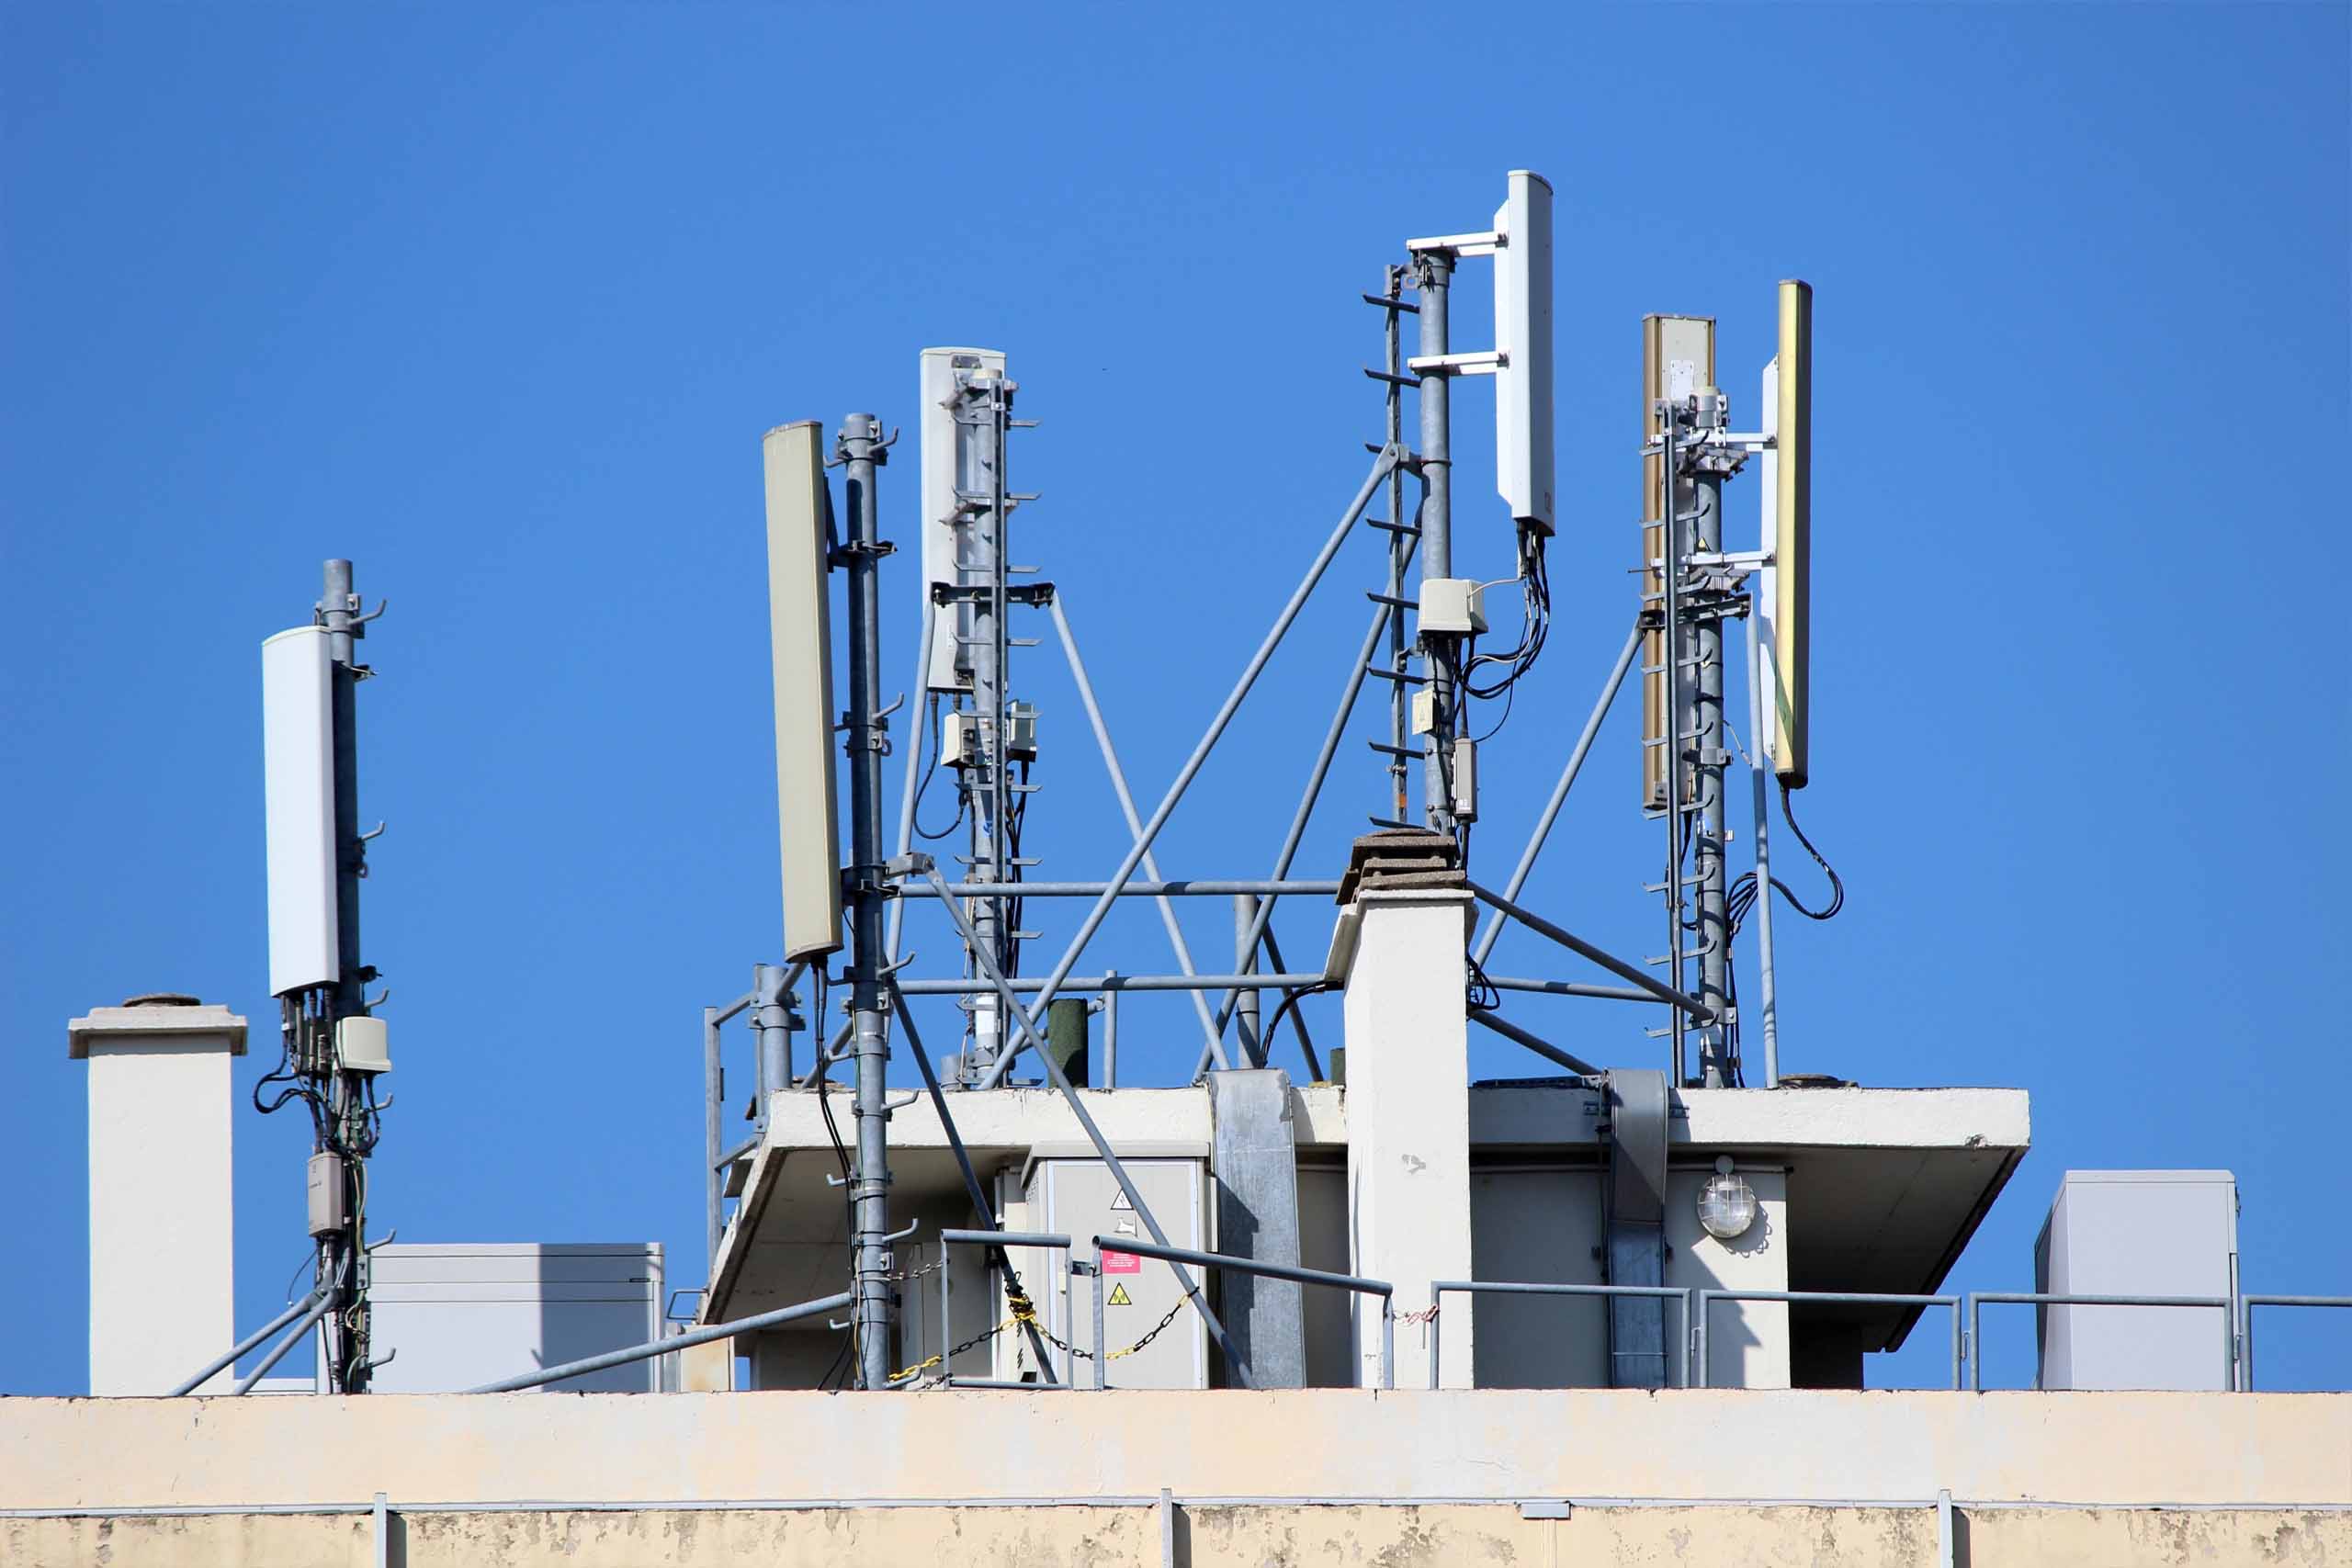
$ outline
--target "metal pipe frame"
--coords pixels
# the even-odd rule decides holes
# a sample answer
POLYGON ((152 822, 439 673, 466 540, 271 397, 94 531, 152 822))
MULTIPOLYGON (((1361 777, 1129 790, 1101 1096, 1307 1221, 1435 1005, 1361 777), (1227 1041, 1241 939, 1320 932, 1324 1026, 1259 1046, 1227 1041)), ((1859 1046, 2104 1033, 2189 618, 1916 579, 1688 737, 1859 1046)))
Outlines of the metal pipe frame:
MULTIPOLYGON (((1319 973, 1288 973, 1261 975, 1133 976, 1112 972, 1100 976, 1066 978, 1057 989, 1062 995, 1151 991, 1202 992, 1230 987, 1240 982, 1272 989, 1302 989, 1323 985, 1327 977, 1319 973)), ((910 996, 956 996, 996 992, 996 984, 989 979, 901 979, 898 987, 910 996)), ((1006 981, 1006 987, 1016 994, 1042 992, 1046 983, 1044 979, 1023 978, 1006 981)))
POLYGON ((1606 987, 1581 983, 1525 977, 1488 976, 1486 984, 1498 990, 1511 991, 1648 1003, 1658 999, 1648 992, 1632 987, 1606 987))
POLYGON ((1966 1294, 1966 1342, 1974 1353, 1969 1357, 1969 1391, 1982 1392, 1982 1345, 1979 1330, 1981 1304, 2009 1304, 2203 1308, 2222 1310, 2227 1366, 2237 1366, 2237 1310, 2229 1297, 1975 1292, 1966 1294))
MULTIPOLYGON (((1692 1346, 1689 1326, 1692 1319, 1692 1288, 1681 1287, 1458 1280, 1433 1280, 1430 1295, 1432 1308, 1442 1308, 1442 1296, 1447 1292, 1671 1299, 1679 1303, 1683 1315, 1683 1386, 1690 1387, 1692 1346)), ((1429 1389, 1440 1389, 1442 1336, 1431 1320, 1429 1389)))
MULTIPOLYGON (((1022 1012, 1008 983, 989 954, 973 948, 1026 1040, 1035 1046, 1037 1056, 1141 1223, 1148 1227, 1155 1243, 1163 1247, 1169 1245, 1166 1233, 1037 1031, 1045 1005, 1041 1002, 1033 1012, 1022 1012)), ((1247 1364, 1204 1294, 1178 1260, 1168 1261, 1183 1294, 1191 1300, 1237 1376, 1247 1387, 1247 1364)), ((942 901, 970 945, 970 928, 960 907, 952 900, 942 901)), ((1012 1060, 1015 1051, 1011 1043, 1000 1060, 1000 1068, 1012 1060)), ((939 877, 933 867, 926 873, 937 886, 939 877)), ((1107 905, 1107 897, 1095 910, 1098 915, 1107 905)))
MULTIPOLYGON (((1118 897, 1228 897, 1237 894, 1253 894, 1270 897, 1286 894, 1334 896, 1340 886, 1337 879, 1285 879, 1278 876, 1273 878, 1182 879, 1169 881, 1132 880, 1120 886, 1118 897)), ((1113 884, 1096 881, 1010 883, 950 882, 943 884, 947 897, 962 898, 1015 893, 1023 897, 1098 897, 1113 884)), ((904 893, 931 897, 939 896, 930 884, 910 881, 901 885, 904 893)))
MULTIPOLYGON (((340 1290, 340 1276, 350 1272, 347 1263, 334 1285, 322 1286, 311 1298, 300 1316, 244 1378, 239 1381, 232 1390, 232 1395, 241 1396, 248 1393, 310 1329, 336 1306, 340 1290)), ((347 1388, 338 1388, 336 1392, 356 1392, 347 1388)), ((321 1372, 328 1372, 332 1369, 322 1367, 321 1372)))
POLYGON ((1394 1389, 1393 1342, 1393 1284, 1389 1281, 1170 1246, 1157 1237, 1149 1246, 1129 1236, 1092 1236, 1098 1258, 1106 1249, 1158 1258, 1175 1266, 1187 1263, 1205 1269, 1226 1269, 1306 1284, 1329 1287, 1382 1298, 1383 1338, 1380 1388, 1394 1389))
POLYGON ((1600 1069, 1552 1044, 1489 1010, 1473 1007, 1466 1010, 1467 1017, 1500 1035, 1524 1046, 1572 1073, 1587 1077, 1597 1077, 1600 1069))
POLYGON ((2311 1308, 2352 1308, 2352 1296, 2301 1295, 2241 1292, 2237 1299, 2238 1335, 2240 1376, 2237 1385, 2242 1392, 2254 1392, 2254 1364, 2253 1310, 2259 1306, 2311 1308))
MULTIPOLYGON (((1143 829, 1126 780, 1064 610, 1059 592, 1047 600, 1047 607, 1131 837, 1139 839, 1143 829)), ((1187 942, 1169 898, 1163 894, 1155 900, 1182 973, 1189 977, 1196 973, 1187 942)), ((1205 998, 1196 991, 1192 998, 1207 1047, 1221 1067, 1228 1065, 1205 998)), ((1161 880, 1156 859, 1147 848, 1141 863, 1143 871, 1155 881, 1161 880)))
MULTIPOLYGON (((915 744, 908 750, 902 774, 896 853, 903 857, 912 847, 922 750, 925 744, 938 745, 938 736, 927 733, 927 703, 932 647, 936 629, 937 604, 926 593, 922 613, 915 676, 908 690, 910 703, 923 705, 910 708, 909 727, 914 733, 915 744)), ((887 959, 895 964, 901 940, 905 912, 902 899, 892 899, 888 911, 886 938, 887 959)))
POLYGON ((1708 1386, 1706 1361, 1709 1314, 1714 1302, 1812 1303, 1881 1305, 1948 1306, 1952 1311, 1951 1339, 1951 1390, 1962 1389, 1962 1365, 1973 1335, 1963 1335, 1962 1299, 1960 1295, 1876 1292, 1798 1291, 1794 1292, 1702 1288, 1695 1292, 1697 1305, 1692 1325, 1699 1387, 1708 1386))
POLYGON ((1634 966, 1617 958, 1475 882, 1468 883, 1468 890, 1480 900, 1641 988, 1654 998, 1672 1004, 1680 1012, 1687 1012, 1702 1021, 1713 1015, 1698 998, 1656 980, 1634 966))
MULTIPOLYGON (((1051 975, 1031 1013, 1025 1035, 1032 1038, 1059 985, 1066 978, 1178 804, 1355 525, 1382 479, 1403 457, 1397 448, 1386 447, 1375 457, 1372 468, 1209 725, 1104 891, 1099 895, 1051 975)), ((990 1089, 1000 1083, 1017 1052, 1009 1046, 978 1086, 990 1089)))
POLYGON ((289 1306, 281 1314, 169 1392, 166 1397, 186 1396, 298 1317, 310 1311, 321 1300, 321 1292, 314 1289, 310 1294, 289 1306))
POLYGON ((536 1387, 698 1346, 717 1340, 787 1324, 851 1306, 854 1293, 843 1292, 690 1332, 538 1370, 464 1391, 473 1394, 503 1393, 536 1387))
MULTIPOLYGON (((1504 890, 1504 897, 1517 900, 1606 716, 1640 648, 1643 635, 1638 619, 1580 733, 1562 773, 1536 823, 1504 890)), ((1495 946, 1506 919, 1499 911, 1495 914, 1475 950, 1475 962, 1482 966, 1495 946)))

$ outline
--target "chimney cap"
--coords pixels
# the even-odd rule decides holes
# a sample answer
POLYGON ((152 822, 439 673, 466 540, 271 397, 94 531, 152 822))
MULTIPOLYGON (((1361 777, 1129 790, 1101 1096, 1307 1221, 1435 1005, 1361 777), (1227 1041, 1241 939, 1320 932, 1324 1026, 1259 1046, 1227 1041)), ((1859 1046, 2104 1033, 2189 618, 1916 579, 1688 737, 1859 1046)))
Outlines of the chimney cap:
POLYGON ((221 1004, 205 1004, 179 994, 153 994, 133 998, 123 1007, 94 1007, 88 1015, 69 1021, 69 1057, 76 1060, 86 1059, 94 1046, 137 1042, 197 1050, 223 1048, 233 1056, 246 1053, 247 1021, 221 1004))
POLYGON ((173 992, 155 992, 134 996, 127 998, 121 1005, 126 1008, 151 1007, 196 1007, 203 1005, 199 997, 191 994, 173 992))

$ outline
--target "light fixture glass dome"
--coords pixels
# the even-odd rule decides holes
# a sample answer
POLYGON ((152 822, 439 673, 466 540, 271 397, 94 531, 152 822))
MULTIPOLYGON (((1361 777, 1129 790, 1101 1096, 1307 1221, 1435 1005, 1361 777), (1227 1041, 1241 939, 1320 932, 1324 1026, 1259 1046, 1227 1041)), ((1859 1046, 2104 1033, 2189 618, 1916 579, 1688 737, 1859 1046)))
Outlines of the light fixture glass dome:
POLYGON ((1745 1179, 1734 1173, 1729 1156, 1718 1158, 1716 1174, 1708 1178, 1698 1197, 1698 1217, 1706 1233, 1720 1240, 1733 1240, 1749 1230, 1758 1214, 1758 1205, 1755 1193, 1745 1179))

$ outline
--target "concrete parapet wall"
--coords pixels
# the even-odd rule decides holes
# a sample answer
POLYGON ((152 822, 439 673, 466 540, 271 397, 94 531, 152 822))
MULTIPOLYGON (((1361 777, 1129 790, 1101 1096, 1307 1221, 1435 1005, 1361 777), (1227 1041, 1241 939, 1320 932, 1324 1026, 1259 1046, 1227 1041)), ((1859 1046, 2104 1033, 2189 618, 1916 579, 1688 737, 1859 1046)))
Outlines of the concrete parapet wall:
POLYGON ((2352 1396, 2296 1394, 1542 1391, 1329 1392, 413 1396, 0 1401, 0 1562, 246 1564, 373 1562, 372 1495, 390 1496, 398 1563, 818 1563, 919 1561, 952 1540, 958 1562, 1161 1563, 1159 1492, 1174 1493, 1180 1562, 1935 1562, 1939 1491, 1958 1498, 1961 1546, 1979 1562, 2352 1561, 2352 1396), (1567 1518, 1524 1517, 1521 1506, 1563 1501, 1567 1518))

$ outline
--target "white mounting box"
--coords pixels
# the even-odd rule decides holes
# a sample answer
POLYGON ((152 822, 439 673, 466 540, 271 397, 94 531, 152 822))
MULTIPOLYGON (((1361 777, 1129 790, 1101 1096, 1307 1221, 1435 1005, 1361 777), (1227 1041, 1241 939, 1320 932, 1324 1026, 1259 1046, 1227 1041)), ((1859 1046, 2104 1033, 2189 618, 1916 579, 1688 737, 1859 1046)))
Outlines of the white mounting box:
POLYGON ((1419 602, 1419 629, 1424 633, 1460 636, 1482 635, 1489 628, 1483 608, 1484 586, 1469 579, 1428 579, 1420 584, 1419 602))
MULTIPOLYGON (((2237 1269, 2236 1189, 2233 1175, 2223 1170, 2072 1170, 2065 1172, 2035 1248, 2036 1293, 2229 1297, 2237 1269)), ((2040 1387, 2048 1390, 2228 1390, 2234 1355, 2226 1310, 2220 1308, 2051 1305, 2040 1308, 2040 1387)))

